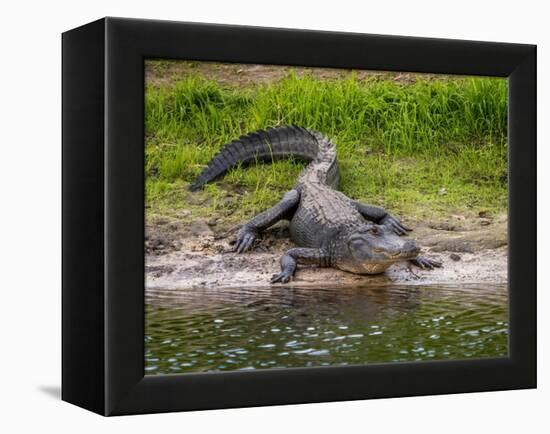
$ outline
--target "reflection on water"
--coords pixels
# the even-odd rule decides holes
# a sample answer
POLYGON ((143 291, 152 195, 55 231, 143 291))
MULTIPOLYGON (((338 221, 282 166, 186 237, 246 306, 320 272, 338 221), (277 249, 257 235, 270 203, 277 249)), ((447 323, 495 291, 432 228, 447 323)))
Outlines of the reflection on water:
POLYGON ((232 289, 210 288, 181 291, 156 291, 146 297, 145 364, 146 374, 158 374, 271 368, 322 366, 422 360, 455 359, 508 356, 507 285, 484 285, 475 286, 415 286, 321 289, 280 287, 256 289, 232 289))

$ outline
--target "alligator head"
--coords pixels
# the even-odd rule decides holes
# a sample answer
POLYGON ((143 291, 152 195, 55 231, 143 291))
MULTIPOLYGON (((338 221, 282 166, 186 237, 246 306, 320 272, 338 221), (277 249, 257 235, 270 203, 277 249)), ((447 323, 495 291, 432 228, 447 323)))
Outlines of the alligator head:
POLYGON ((417 256, 420 250, 415 241, 411 240, 402 239, 389 228, 383 225, 367 224, 355 229, 348 235, 347 242, 347 246, 349 254, 346 259, 339 264, 339 268, 359 274, 377 274, 382 272, 391 265, 396 262, 413 259, 417 256))

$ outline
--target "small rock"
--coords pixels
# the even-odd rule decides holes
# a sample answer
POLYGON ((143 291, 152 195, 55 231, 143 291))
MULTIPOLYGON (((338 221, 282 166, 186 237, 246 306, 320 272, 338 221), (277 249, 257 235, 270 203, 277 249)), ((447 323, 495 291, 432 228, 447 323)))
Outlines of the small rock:
POLYGON ((433 229, 447 231, 454 231, 456 230, 456 226, 452 224, 445 222, 441 222, 439 223, 432 223, 428 224, 429 227, 433 229))
POLYGON ((438 195, 446 195, 447 193, 446 188, 440 188, 438 191, 438 195))
POLYGON ((487 219, 481 219, 479 223, 481 224, 479 225, 486 226, 491 224, 491 220, 487 219))
POLYGON ((160 248, 163 244, 163 239, 159 238, 158 238, 151 240, 150 244, 152 248, 160 248))
POLYGON ((488 217, 488 211, 482 210, 483 211, 479 211, 478 215, 480 218, 484 218, 488 217))
POLYGON ((208 226, 212 227, 217 225, 219 219, 217 218, 212 218, 208 220, 206 221, 208 222, 206 222, 208 226))
POLYGON ((191 215, 191 211, 187 209, 183 209, 179 211, 178 210, 177 216, 180 217, 187 217, 191 215))
POLYGON ((449 257, 454 261, 458 261, 461 260, 461 256, 459 256, 459 255, 455 253, 451 253, 449 257))

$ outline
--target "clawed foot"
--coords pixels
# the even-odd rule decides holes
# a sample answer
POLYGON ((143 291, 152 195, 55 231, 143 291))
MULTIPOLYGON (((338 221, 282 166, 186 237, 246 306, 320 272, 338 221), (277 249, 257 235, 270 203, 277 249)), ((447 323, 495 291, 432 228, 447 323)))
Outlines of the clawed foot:
POLYGON ((256 232, 248 227, 244 226, 238 231, 236 243, 233 248, 233 252, 240 254, 245 252, 250 249, 250 248, 258 236, 257 232, 256 232))
POLYGON ((434 268, 438 268, 442 267, 442 263, 437 261, 433 260, 423 257, 418 257, 409 261, 416 266, 422 269, 426 269, 433 270, 434 268))
POLYGON ((397 218, 392 215, 388 213, 380 222, 380 224, 388 226, 391 229, 397 234, 400 235, 405 235, 407 231, 411 231, 413 230, 403 225, 397 218))
POLYGON ((293 275, 293 273, 289 272, 284 272, 284 271, 278 274, 274 274, 271 279, 271 283, 276 283, 278 282, 283 283, 287 283, 292 279, 293 275))

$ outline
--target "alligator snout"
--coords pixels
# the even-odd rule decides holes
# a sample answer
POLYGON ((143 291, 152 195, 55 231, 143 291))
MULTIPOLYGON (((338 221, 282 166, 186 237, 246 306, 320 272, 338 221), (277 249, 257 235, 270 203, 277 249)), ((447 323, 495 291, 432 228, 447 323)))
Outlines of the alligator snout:
POLYGON ((411 259, 415 257, 419 254, 420 250, 415 241, 409 240, 405 241, 400 249, 394 253, 390 255, 392 259, 411 259))

